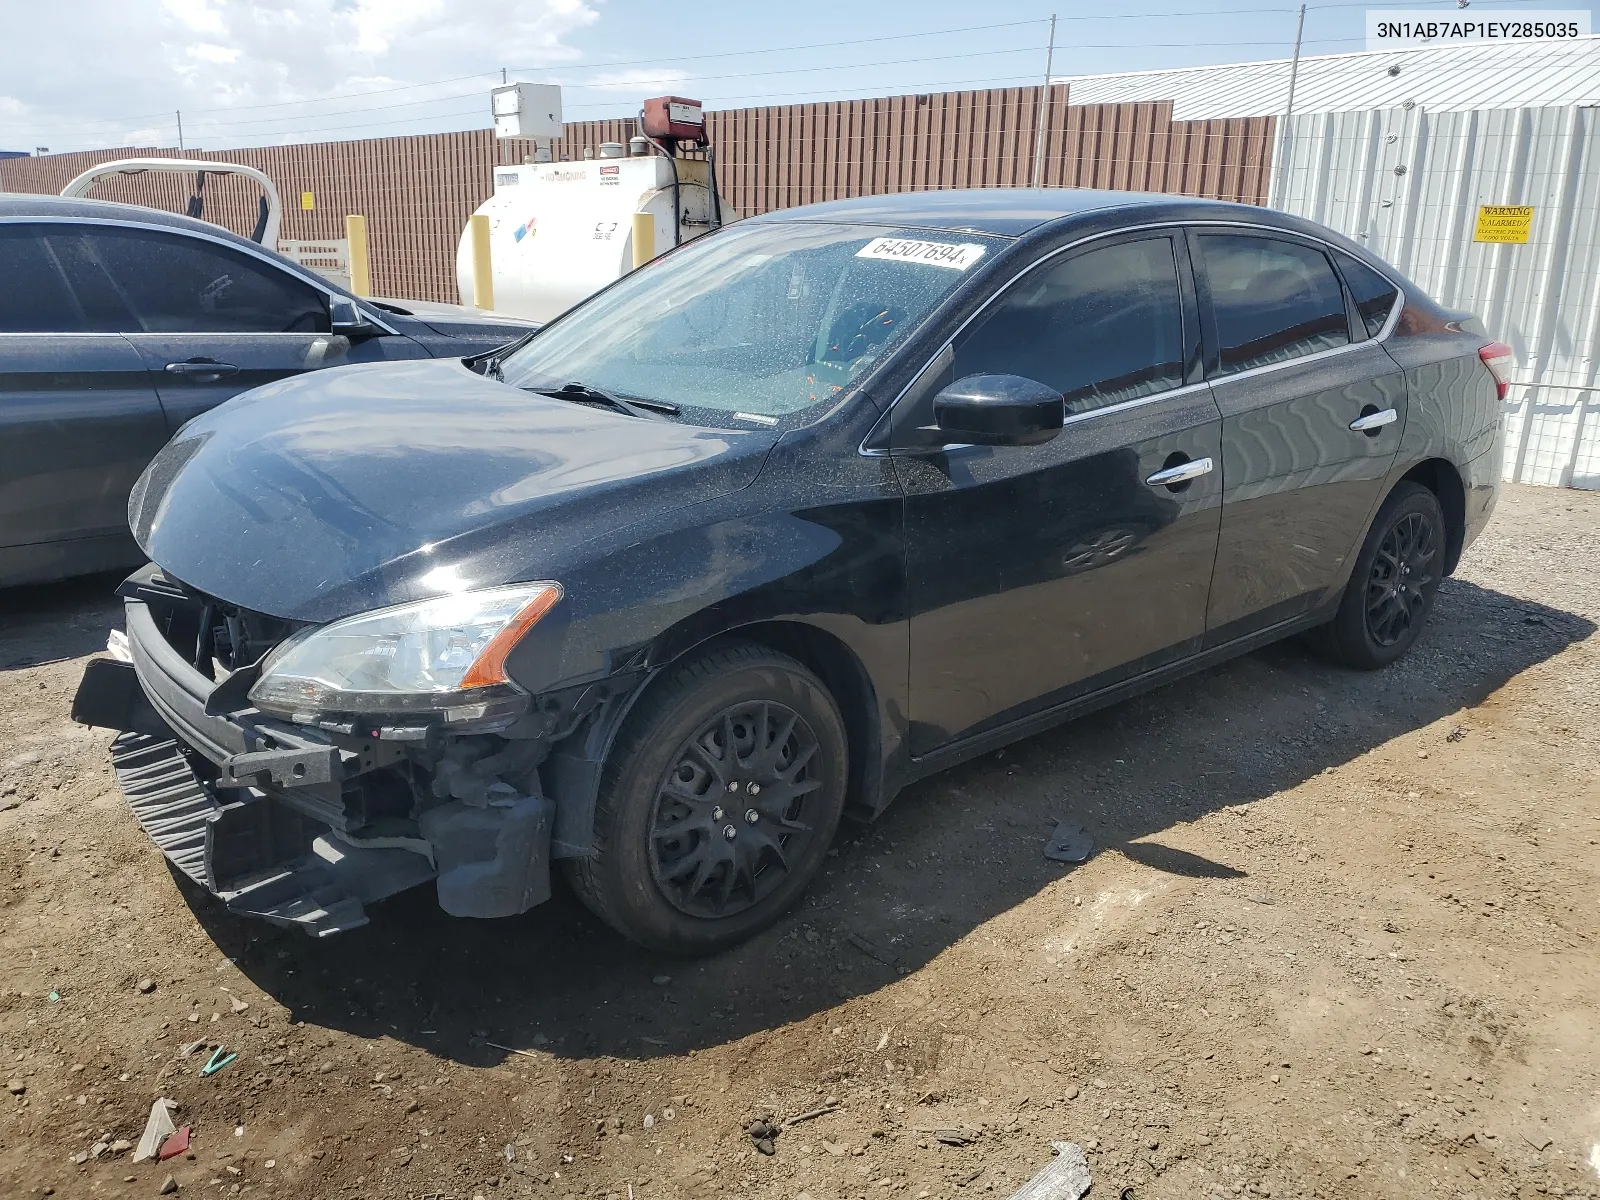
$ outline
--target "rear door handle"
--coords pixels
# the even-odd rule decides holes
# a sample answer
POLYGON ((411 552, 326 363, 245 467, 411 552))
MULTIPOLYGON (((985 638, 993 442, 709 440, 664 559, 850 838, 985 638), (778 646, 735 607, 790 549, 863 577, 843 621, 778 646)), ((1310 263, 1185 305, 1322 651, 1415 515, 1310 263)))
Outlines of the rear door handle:
POLYGON ((1202 458, 1188 461, 1169 468, 1158 471, 1148 477, 1146 483, 1152 486, 1168 486, 1187 482, 1209 473, 1215 468, 1211 457, 1202 458))
POLYGON ((218 379, 238 373, 239 367, 235 365, 211 360, 192 359, 186 361, 167 363, 164 369, 167 373, 189 377, 207 377, 218 379))
POLYGON ((1398 420, 1398 413, 1393 407, 1360 416, 1350 423, 1349 427, 1352 431, 1361 432, 1373 432, 1398 420))

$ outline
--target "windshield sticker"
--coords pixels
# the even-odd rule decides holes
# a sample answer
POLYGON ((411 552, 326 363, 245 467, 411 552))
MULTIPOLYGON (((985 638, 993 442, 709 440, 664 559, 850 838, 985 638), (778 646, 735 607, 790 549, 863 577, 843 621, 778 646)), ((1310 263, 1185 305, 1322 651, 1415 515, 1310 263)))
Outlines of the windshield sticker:
POLYGON ((871 240, 855 254, 860 258, 914 262, 962 271, 977 263, 985 253, 986 246, 967 243, 945 243, 901 238, 879 237, 871 240))
POLYGON ((755 414, 738 411, 731 414, 735 418, 773 427, 778 424, 778 418, 761 414, 755 414))

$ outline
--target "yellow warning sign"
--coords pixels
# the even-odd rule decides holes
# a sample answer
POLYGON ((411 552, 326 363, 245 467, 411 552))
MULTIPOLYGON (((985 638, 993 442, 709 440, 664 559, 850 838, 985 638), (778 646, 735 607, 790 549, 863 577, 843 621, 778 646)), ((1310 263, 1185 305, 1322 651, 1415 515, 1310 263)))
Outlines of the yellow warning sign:
MULTIPOLYGON (((300 206, 303 211, 313 211, 315 206, 314 196, 312 192, 304 191, 300 195, 300 206)), ((1525 235, 1522 240, 1526 240, 1525 235)))
POLYGON ((1533 206, 1493 205, 1479 205, 1473 241, 1481 243, 1522 244, 1528 243, 1535 210, 1533 206))

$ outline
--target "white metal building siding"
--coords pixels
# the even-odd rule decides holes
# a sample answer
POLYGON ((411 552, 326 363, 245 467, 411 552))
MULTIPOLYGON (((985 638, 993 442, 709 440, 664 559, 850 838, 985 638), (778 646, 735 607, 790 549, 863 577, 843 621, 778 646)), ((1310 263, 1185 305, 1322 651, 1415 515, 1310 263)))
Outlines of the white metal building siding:
POLYGON ((1490 334, 1515 351, 1517 385, 1508 394, 1506 478, 1530 483, 1600 488, 1600 108, 1580 106, 1437 112, 1417 106, 1376 111, 1308 114, 1288 121, 1276 158, 1271 191, 1274 206, 1317 220, 1369 246, 1443 304, 1479 314, 1490 334), (1479 204, 1527 204, 1536 208, 1529 241, 1526 245, 1479 244, 1472 241, 1479 204))
MULTIPOLYGON (((1297 72, 1294 113, 1339 112, 1397 107, 1408 101, 1430 111, 1528 107, 1554 107, 1600 103, 1600 39, 1600 35, 1576 39, 1528 41, 1302 57, 1297 72)), ((1056 78, 1055 82, 1068 84, 1071 104, 1107 104, 1171 100, 1174 121, 1273 115, 1285 112, 1291 63, 1286 59, 1122 74, 1056 78)))

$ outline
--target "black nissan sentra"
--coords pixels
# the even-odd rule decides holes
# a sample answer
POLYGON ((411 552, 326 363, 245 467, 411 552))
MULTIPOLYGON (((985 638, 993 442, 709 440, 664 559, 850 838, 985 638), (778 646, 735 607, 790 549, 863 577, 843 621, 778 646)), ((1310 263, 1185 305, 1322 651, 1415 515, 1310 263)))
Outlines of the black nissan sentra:
POLYGON ((475 359, 352 366, 270 383, 192 420, 157 457, 132 493, 129 522, 151 564, 125 582, 126 634, 88 668, 73 715, 117 731, 112 761, 135 814, 172 863, 240 912, 325 935, 366 921, 365 904, 428 882, 449 914, 483 917, 517 914, 547 898, 554 864, 595 912, 631 940, 666 951, 707 952, 752 935, 791 905, 816 872, 843 814, 872 818, 910 781, 1073 716, 1294 633, 1355 669, 1391 664, 1423 634, 1439 584, 1490 516, 1501 470, 1501 404, 1509 355, 1468 315, 1443 310, 1367 250, 1313 223, 1250 206, 1093 191, 994 190, 911 194, 828 203, 743 221, 637 270, 510 349, 475 359))

